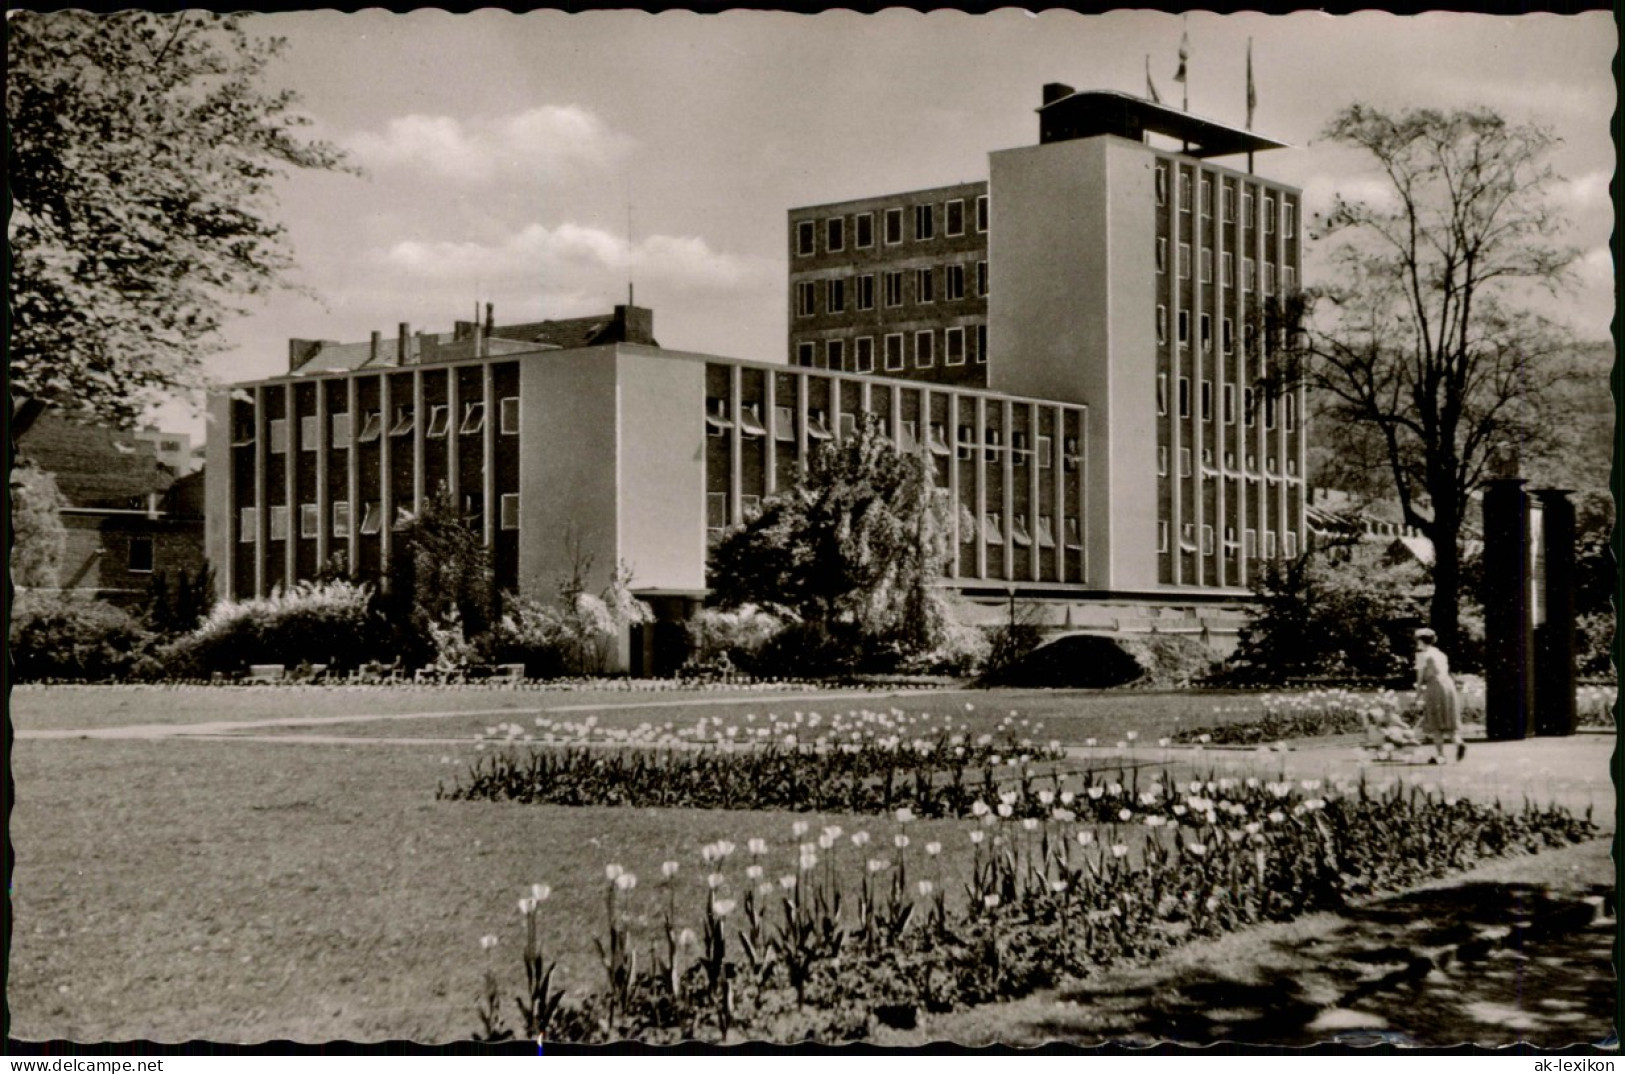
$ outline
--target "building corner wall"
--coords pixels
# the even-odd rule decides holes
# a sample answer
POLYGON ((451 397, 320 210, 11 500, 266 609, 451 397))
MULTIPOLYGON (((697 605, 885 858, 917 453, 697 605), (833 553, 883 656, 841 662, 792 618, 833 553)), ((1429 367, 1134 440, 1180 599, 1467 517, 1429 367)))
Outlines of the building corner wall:
POLYGON ((233 568, 232 519, 233 514, 231 445, 232 441, 231 404, 229 392, 211 390, 206 399, 206 415, 209 431, 205 444, 204 500, 204 556, 213 571, 221 598, 234 598, 242 596, 232 591, 233 568))

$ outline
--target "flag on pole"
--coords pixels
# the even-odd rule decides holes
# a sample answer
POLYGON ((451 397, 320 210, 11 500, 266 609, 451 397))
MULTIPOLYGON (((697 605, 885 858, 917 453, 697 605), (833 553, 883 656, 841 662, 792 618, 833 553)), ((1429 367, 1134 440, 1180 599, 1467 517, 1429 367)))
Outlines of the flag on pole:
POLYGON ((1152 78, 1149 63, 1149 56, 1147 53, 1145 61, 1146 91, 1148 99, 1154 103, 1161 104, 1161 98, 1152 78))
POLYGON ((1178 54, 1179 64, 1173 80, 1182 83, 1187 82, 1188 36, 1188 30, 1182 36, 1178 54))
POLYGON ((1253 70, 1252 53, 1252 39, 1249 37, 1247 52, 1246 81, 1246 108, 1247 118, 1246 127, 1250 130, 1252 126, 1256 107, 1256 95, 1253 70))

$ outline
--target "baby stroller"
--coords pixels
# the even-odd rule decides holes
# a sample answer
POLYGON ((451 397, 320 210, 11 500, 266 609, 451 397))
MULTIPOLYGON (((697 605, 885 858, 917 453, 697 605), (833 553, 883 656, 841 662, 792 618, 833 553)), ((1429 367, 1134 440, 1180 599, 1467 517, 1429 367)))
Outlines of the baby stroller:
POLYGON ((1364 748, 1378 760, 1387 761, 1407 761, 1413 759, 1411 751, 1424 744, 1417 730, 1409 723, 1401 710, 1396 709, 1384 717, 1374 712, 1364 713, 1365 737, 1364 748))

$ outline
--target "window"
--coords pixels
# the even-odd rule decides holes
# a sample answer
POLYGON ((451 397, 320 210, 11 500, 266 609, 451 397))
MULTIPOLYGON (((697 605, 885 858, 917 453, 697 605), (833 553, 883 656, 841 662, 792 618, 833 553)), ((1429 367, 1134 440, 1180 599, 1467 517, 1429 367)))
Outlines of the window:
POLYGON ((826 251, 831 253, 840 252, 845 249, 845 217, 830 218, 826 223, 826 251))
POLYGON ((796 364, 801 367, 809 368, 814 366, 814 361, 816 350, 816 344, 812 342, 802 342, 797 344, 796 357, 796 364))
POLYGON ((350 520, 349 505, 347 501, 335 501, 332 505, 332 537, 337 538, 348 538, 350 534, 350 520))
POLYGON ((949 236, 959 236, 965 234, 965 222, 964 203, 962 199, 952 199, 945 204, 945 234, 949 236))
POLYGON ((1249 453, 1245 459, 1245 468, 1248 473, 1254 475, 1258 474, 1257 460, 1256 455, 1249 453))
POLYGON ((900 307, 903 303, 903 273, 899 271, 887 271, 883 277, 883 294, 886 307, 891 308, 900 307))
POLYGON ((398 406, 395 411, 395 420, 390 430, 390 436, 401 436, 411 434, 415 426, 415 412, 411 406, 398 406))
POLYGON ((310 452, 318 452, 320 437, 320 418, 315 415, 307 415, 300 418, 300 440, 299 447, 301 451, 310 452))
POLYGON ((1020 430, 1012 431, 1011 444, 1012 462, 1014 466, 1024 467, 1028 464, 1031 453, 1029 436, 1027 432, 1020 430))
POLYGON ((1178 274, 1180 279, 1189 279, 1191 274, 1191 249, 1189 243, 1180 243, 1178 249, 1178 274))
POLYGON ((856 277, 856 293, 855 300, 856 308, 861 311, 873 310, 875 305, 874 286, 874 275, 866 274, 856 277))
POLYGON ((899 208, 891 208, 884 211, 884 242, 888 245, 900 244, 903 240, 903 210, 899 208))
POLYGON ((929 204, 915 205, 915 215, 914 236, 916 241, 926 241, 934 238, 935 222, 934 204, 929 204))
POLYGON ((1156 308, 1156 340, 1159 345, 1167 343, 1167 306, 1159 303, 1156 308))
POLYGON ((1273 559, 1276 555, 1276 533, 1272 530, 1264 530, 1263 546, 1265 558, 1273 559))
POLYGON ((1065 517, 1064 522, 1066 549, 1078 549, 1082 548, 1081 535, 1081 528, 1077 517, 1065 517))
POLYGON ((965 335, 963 327, 951 327, 945 330, 945 364, 953 366, 963 365, 965 361, 965 335))
POLYGON ((252 445, 255 439, 255 425, 254 418, 251 414, 239 418, 234 425, 232 439, 232 446, 237 447, 252 445))
POLYGON ((904 369, 903 334, 889 334, 884 337, 884 368, 889 371, 897 371, 904 369))
POLYGON ((1206 176, 1201 176, 1200 181, 1200 210, 1202 215, 1211 217, 1213 211, 1212 188, 1211 180, 1206 176))
POLYGON ((874 244, 874 229, 873 214, 865 212, 854 217, 855 233, 855 247, 862 249, 872 248, 874 244))
POLYGON ((1168 175, 1166 166, 1158 165, 1155 170, 1155 189, 1156 205, 1161 206, 1166 205, 1167 195, 1167 179, 1168 175))
POLYGON ((708 435, 719 437, 726 435, 727 430, 733 428, 733 422, 729 414, 729 404, 726 398, 714 396, 707 398, 705 419, 708 435))
POLYGON ((976 270, 977 288, 977 294, 984 297, 989 294, 989 284, 988 263, 985 259, 977 262, 976 270))
POLYGON ((1177 315, 1177 342, 1182 347, 1188 346, 1190 337, 1189 328, 1189 311, 1181 309, 1177 315))
POLYGON ((1272 392, 1266 392, 1263 407, 1265 423, 1264 427, 1268 430, 1274 429, 1276 425, 1277 413, 1276 400, 1272 392))
POLYGON ((993 462, 999 458, 1001 443, 1001 434, 998 429, 988 428, 983 430, 984 443, 986 447, 984 453, 984 461, 993 462))
POLYGON ((1192 470, 1192 462, 1191 449, 1187 447, 1183 447, 1179 449, 1180 465, 1180 477, 1187 477, 1191 476, 1192 470))
POLYGON ((947 443, 945 426, 941 423, 930 423, 928 430, 928 448, 932 454, 940 456, 950 455, 951 451, 947 443))
POLYGON ((1254 427, 1256 415, 1254 404, 1254 394, 1252 388, 1244 388, 1243 393, 1244 425, 1249 428, 1254 427))
POLYGON ((360 529, 361 535, 377 535, 381 532, 382 509, 381 503, 377 501, 370 501, 365 504, 363 518, 360 529))
POLYGON ((833 339, 826 341, 826 364, 829 369, 841 371, 845 369, 844 346, 844 340, 833 339))
POLYGON ((1282 399, 1284 431, 1291 432, 1296 429, 1296 399, 1293 394, 1287 393, 1282 399))
POLYGON ((520 499, 518 493, 505 493, 500 496, 499 503, 499 529, 510 531, 520 529, 520 499))
POLYGON ((1224 424, 1231 425, 1235 424, 1235 386, 1231 384, 1224 384, 1222 395, 1223 419, 1224 424))
POLYGON ((128 571, 134 573, 151 573, 154 568, 154 546, 152 537, 132 536, 128 543, 128 571))
POLYGON ((989 199, 987 195, 981 195, 976 198, 976 231, 981 232, 987 232, 989 225, 989 199))
POLYGON ((1257 557, 1257 537, 1256 530, 1250 528, 1244 529, 1243 544, 1243 553, 1245 557, 1251 559, 1257 557))
POLYGON ((832 434, 828 427, 827 420, 827 413, 823 408, 808 410, 807 433, 809 439, 824 440, 832 440, 832 434))
POLYGON ((826 309, 828 313, 836 314, 845 312, 846 302, 846 293, 845 280, 841 278, 834 278, 826 281, 826 309))
POLYGON ((1213 274, 1213 264, 1212 251, 1207 248, 1203 248, 1199 251, 1200 273, 1201 282, 1206 284, 1212 282, 1213 274))
POLYGON ((1212 448, 1204 446, 1201 450, 1201 462, 1204 472, 1212 473, 1214 462, 1214 454, 1212 448))
POLYGON ((1196 533, 1195 524, 1187 522, 1181 525, 1181 544, 1182 550, 1192 552, 1196 551, 1196 533))
POLYGON ((518 435, 520 425, 519 400, 517 396, 503 397, 499 403, 500 432, 505 435, 518 435))
POLYGON ((935 363, 934 330, 920 330, 915 333, 914 344, 917 368, 929 368, 935 363))
POLYGON ((268 423, 269 431, 269 452, 273 454, 285 454, 288 449, 288 423, 286 419, 273 419, 268 423))
POLYGON ((814 315, 816 311, 815 286, 814 281, 802 281, 796 283, 796 313, 798 317, 806 317, 814 315))
POLYGON ((793 408, 789 406, 776 406, 774 410, 774 437, 776 441, 793 443, 796 439, 794 412, 793 408))
POLYGON ((1287 472, 1289 476, 1296 477, 1298 474, 1298 464, 1296 459, 1289 457, 1287 461, 1287 472))
POLYGON ((721 492, 709 492, 707 496, 707 528, 713 535, 719 535, 727 526, 727 493, 721 492))
POLYGON ((1063 437, 1062 446, 1063 469, 1069 472, 1077 470, 1080 460, 1079 442, 1077 437, 1063 437))
POLYGON ((958 429, 958 441, 957 458, 962 461, 969 461, 975 457, 974 442, 975 431, 971 425, 960 425, 958 429))
POLYGON ((1265 235, 1274 235, 1276 228, 1276 201, 1272 195, 1266 195, 1264 199, 1264 215, 1263 222, 1265 235))
POLYGON ((1027 528, 1025 515, 1013 515, 1010 531, 1010 537, 1016 547, 1031 547, 1033 542, 1027 528))
POLYGON ((1243 274, 1242 287, 1244 291, 1250 292, 1255 289, 1256 273, 1254 258, 1244 258, 1243 263, 1243 274))
POLYGON ((982 530, 983 541, 990 544, 1004 544, 1004 538, 1002 524, 1002 514, 998 512, 986 512, 984 516, 982 530))
POLYGON ((738 423, 741 435, 749 437, 766 437, 766 430, 761 422, 760 402, 749 402, 742 404, 738 423))
POLYGON ((934 302, 934 270, 930 268, 920 268, 915 271, 916 282, 915 293, 915 302, 921 304, 926 304, 934 302))
POLYGON ((1254 225, 1253 214, 1253 195, 1250 189, 1244 189, 1242 193, 1242 222, 1244 227, 1251 227, 1254 225))
POLYGON ((1294 238, 1295 232, 1295 204, 1283 199, 1282 210, 1282 224, 1283 236, 1288 239, 1294 238))
POLYGON ((289 508, 285 505, 269 507, 269 540, 283 540, 287 539, 289 532, 290 515, 289 508))
POLYGON ((1157 551, 1161 554, 1165 554, 1169 552, 1169 523, 1165 520, 1160 520, 1157 525, 1158 527, 1158 542, 1157 551))
POLYGON ((1035 438, 1035 453, 1040 469, 1050 469, 1053 465, 1053 446, 1052 437, 1040 435, 1035 438))
POLYGON ((1157 471, 1159 476, 1167 476, 1168 453, 1168 449, 1166 445, 1159 445, 1157 451, 1157 471))
POLYGON ((856 415, 849 413, 839 415, 838 424, 839 439, 848 440, 855 435, 857 427, 856 415))
POLYGON ((1282 534, 1285 556, 1289 558, 1296 558, 1298 548, 1297 541, 1297 533, 1288 531, 1282 534))
POLYGON ((802 221, 797 223, 797 239, 796 252, 798 256, 808 256, 815 253, 815 223, 811 221, 802 221))
POLYGON ((1180 377, 1178 382, 1179 402, 1179 418, 1189 418, 1191 413, 1190 388, 1190 381, 1188 377, 1180 377))
POLYGON ((1236 532, 1234 526, 1226 526, 1224 533, 1224 545, 1226 554, 1233 557, 1237 549, 1236 532))
POLYGON ((312 539, 318 536, 320 528, 320 517, 318 504, 312 503, 301 503, 300 508, 300 537, 304 539, 312 539))
POLYGON ((1226 183, 1223 188, 1222 197, 1222 218, 1224 223, 1229 223, 1234 220, 1235 212, 1235 188, 1230 184, 1226 183))
POLYGON ((1221 267, 1221 282, 1224 287, 1234 287, 1234 256, 1232 252, 1227 251, 1222 254, 1221 267))
POLYGON ((1212 340, 1211 323, 1211 315, 1203 312, 1199 317, 1199 330, 1201 349, 1205 352, 1210 352, 1212 340))
POLYGON ((1036 532, 1036 542, 1039 548, 1052 548, 1056 546, 1053 531, 1052 518, 1048 515, 1039 515, 1037 519, 1036 532))
POLYGON ((1179 177, 1178 195, 1179 199, 1178 204, 1179 211, 1189 212, 1191 208, 1191 175, 1182 171, 1179 177))
POLYGON ((1283 288, 1288 294, 1296 291, 1296 276, 1295 269, 1291 266, 1283 266, 1282 270, 1283 288))
POLYGON ((987 324, 977 324, 976 337, 977 342, 974 361, 978 364, 986 364, 988 359, 987 338, 987 324))
POLYGON ((1270 263, 1265 263, 1264 268, 1264 283, 1263 290, 1265 295, 1274 295, 1276 287, 1276 268, 1274 264, 1270 263))
POLYGON ((446 437, 449 431, 450 418, 448 406, 443 404, 432 405, 430 412, 430 421, 426 433, 426 437, 436 439, 446 437))
POLYGON ((1226 450, 1223 456, 1223 466, 1226 472, 1235 470, 1235 455, 1233 451, 1226 450))
POLYGON ((1201 528, 1201 551, 1203 555, 1213 555, 1215 550, 1214 533, 1214 529, 1212 525, 1204 524, 1201 528))
POLYGON ((757 517, 761 511, 761 497, 757 495, 746 494, 741 496, 741 511, 742 519, 748 521, 757 517))
POLYGON ((918 423, 911 420, 904 420, 900 425, 897 446, 901 452, 911 454, 917 451, 919 446, 918 437, 918 423))
POLYGON ((1167 415, 1167 396, 1168 374, 1159 372, 1157 376, 1156 394, 1157 402, 1157 412, 1159 416, 1167 415))
POLYGON ((1156 240, 1156 252, 1155 256, 1156 270, 1159 274, 1166 272, 1166 263, 1167 241, 1166 237, 1158 237, 1156 240))
POLYGON ((159 441, 159 450, 165 452, 178 452, 182 450, 182 445, 179 440, 171 439, 163 439, 159 441))
POLYGON ((965 296, 965 268, 963 264, 953 264, 944 267, 944 301, 955 301, 962 300, 965 296))
POLYGON ((404 530, 411 522, 414 516, 413 510, 407 506, 397 505, 396 508, 395 518, 392 529, 396 531, 404 530))
POLYGON ((1271 455, 1266 458, 1266 473, 1272 477, 1278 473, 1278 461, 1275 456, 1271 455))
POLYGON ((331 446, 335 449, 348 449, 351 445, 352 426, 350 413, 334 413, 330 417, 330 430, 331 446))
POLYGON ((855 371, 861 373, 868 373, 874 370, 873 337, 861 337, 856 340, 855 363, 855 371))
POLYGON ((1221 328, 1223 353, 1228 354, 1234 353, 1234 327, 1232 318, 1227 317, 1223 319, 1221 328))
POLYGON ((1204 422, 1208 422, 1212 420, 1213 385, 1211 381, 1205 380, 1200 385, 1201 411, 1201 417, 1204 422))

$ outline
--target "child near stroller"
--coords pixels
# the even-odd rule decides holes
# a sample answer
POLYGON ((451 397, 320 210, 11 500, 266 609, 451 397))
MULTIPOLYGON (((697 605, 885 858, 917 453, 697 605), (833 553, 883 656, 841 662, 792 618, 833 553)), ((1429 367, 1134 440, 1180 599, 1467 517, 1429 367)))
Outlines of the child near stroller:
POLYGON ((1403 710, 1397 707, 1384 716, 1372 709, 1364 714, 1365 738, 1364 748, 1380 760, 1409 759, 1411 749, 1424 745, 1416 729, 1407 722, 1403 710))

